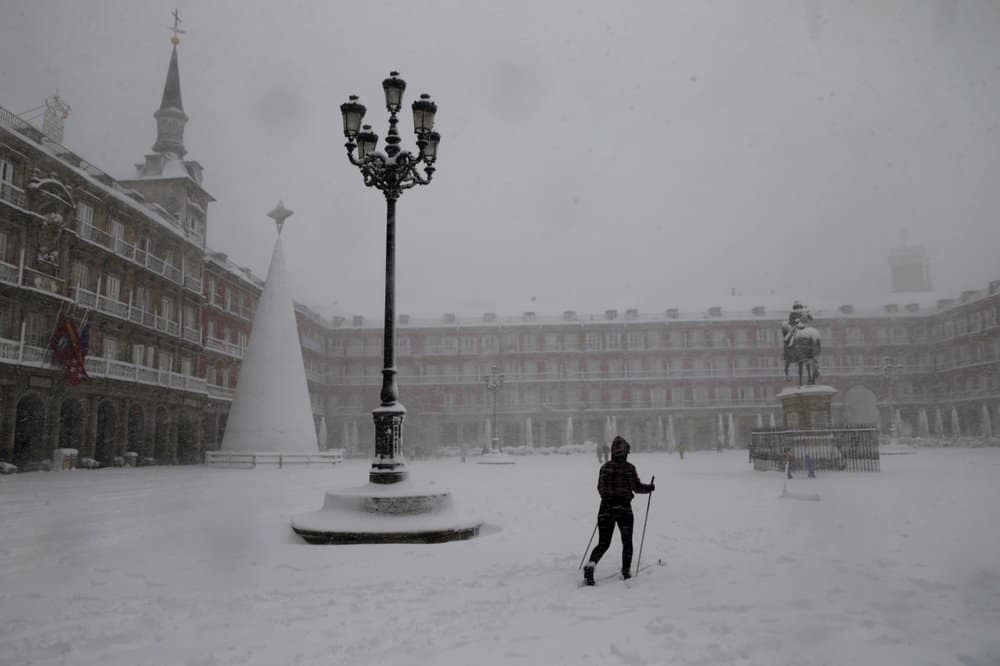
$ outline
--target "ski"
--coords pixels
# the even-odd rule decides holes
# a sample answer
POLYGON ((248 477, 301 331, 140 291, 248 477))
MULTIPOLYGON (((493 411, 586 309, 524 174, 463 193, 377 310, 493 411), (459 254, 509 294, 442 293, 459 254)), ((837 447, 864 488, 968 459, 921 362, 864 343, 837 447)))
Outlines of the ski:
MULTIPOLYGON (((634 579, 638 573, 645 571, 653 567, 661 566, 665 566, 666 562, 662 559, 659 559, 654 562, 645 564, 643 564, 636 573, 635 571, 630 579, 624 579, 619 571, 599 576, 595 576, 595 584, 603 581, 607 581, 616 578, 625 581, 634 579)), ((580 582, 578 586, 581 587, 589 587, 585 582, 580 582)))

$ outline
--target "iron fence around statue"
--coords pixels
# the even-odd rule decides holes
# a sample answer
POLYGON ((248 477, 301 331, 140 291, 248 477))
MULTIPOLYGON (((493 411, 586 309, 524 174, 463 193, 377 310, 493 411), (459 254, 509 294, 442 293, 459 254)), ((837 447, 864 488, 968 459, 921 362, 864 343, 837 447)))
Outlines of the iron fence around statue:
POLYGON ((751 434, 750 460, 755 470, 783 471, 787 460, 793 471, 807 469, 809 462, 814 470, 857 471, 879 471, 878 431, 874 425, 848 425, 830 429, 802 430, 782 428, 770 428, 754 429, 751 434))

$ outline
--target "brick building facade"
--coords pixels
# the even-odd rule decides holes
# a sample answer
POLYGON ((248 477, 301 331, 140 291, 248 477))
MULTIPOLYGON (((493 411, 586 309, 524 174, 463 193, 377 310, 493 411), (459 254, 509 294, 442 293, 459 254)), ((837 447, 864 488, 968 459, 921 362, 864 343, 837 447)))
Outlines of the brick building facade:
MULTIPOLYGON (((746 446, 751 428, 782 421, 776 394, 786 386, 780 354, 780 320, 786 313, 756 308, 744 314, 712 309, 691 315, 672 310, 650 315, 632 310, 583 315, 570 311, 548 319, 529 312, 512 319, 489 313, 474 321, 447 315, 429 322, 401 316, 397 331, 397 362, 401 399, 408 409, 404 447, 429 450, 441 445, 482 446, 492 403, 483 381, 493 364, 506 375, 498 396, 498 425, 506 445, 554 446, 603 439, 606 420, 613 418, 618 430, 643 449, 663 446, 663 422, 673 421, 676 439, 689 448, 713 448, 720 443, 746 446)), ((916 304, 888 305, 876 312, 855 311, 852 306, 812 311, 823 337, 822 382, 838 388, 834 417, 839 422, 878 422, 885 432, 895 422, 905 435, 938 430, 977 436, 1000 429, 1000 280, 981 291, 967 291, 959 299, 939 301, 928 310, 916 304)), ((373 440, 370 410, 377 405, 381 358, 381 321, 336 319, 329 336, 328 408, 332 443, 366 452, 373 440)))

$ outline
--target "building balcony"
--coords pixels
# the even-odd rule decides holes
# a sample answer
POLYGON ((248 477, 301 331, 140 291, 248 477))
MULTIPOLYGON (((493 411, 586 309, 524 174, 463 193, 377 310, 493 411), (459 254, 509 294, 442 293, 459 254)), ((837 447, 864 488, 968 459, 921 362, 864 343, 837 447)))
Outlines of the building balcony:
POLYGON ((207 384, 206 387, 207 395, 212 398, 231 400, 235 397, 235 390, 227 387, 220 386, 213 384, 207 384))
POLYGON ((0 282, 14 286, 19 286, 19 269, 17 266, 0 261, 0 282))
POLYGON ((185 326, 183 329, 183 337, 188 340, 196 344, 201 344, 202 340, 202 334, 200 329, 187 327, 185 326))
MULTIPOLYGON (((177 389, 204 395, 208 394, 206 380, 193 376, 95 356, 87 356, 85 360, 85 368, 90 377, 107 379, 177 389)), ((19 341, 0 339, 0 363, 4 363, 62 371, 61 367, 53 361, 51 349, 25 344, 19 341)))
POLYGON ((0 202, 8 203, 22 210, 27 210, 27 198, 23 189, 6 181, 0 181, 0 202))
MULTIPOLYGON (((154 330, 166 333, 173 336, 180 337, 181 333, 180 325, 175 321, 170 320, 136 306, 78 287, 73 289, 74 302, 80 306, 96 310, 114 317, 133 322, 154 330)), ((195 331, 198 335, 197 339, 186 334, 184 338, 200 344, 200 331, 195 331)))
POLYGON ((22 287, 48 293, 62 298, 65 294, 65 280, 47 274, 24 266, 22 287))
POLYGON ((190 286, 186 284, 183 273, 179 268, 152 254, 143 249, 129 243, 121 238, 114 238, 108 233, 90 224, 77 223, 77 233, 80 238, 93 244, 165 278, 178 285, 184 286, 200 295, 201 291, 200 277, 190 276, 193 282, 190 286))
POLYGON ((204 341, 204 345, 206 349, 211 350, 231 356, 238 359, 242 359, 244 354, 244 349, 238 344, 210 336, 205 336, 204 341))

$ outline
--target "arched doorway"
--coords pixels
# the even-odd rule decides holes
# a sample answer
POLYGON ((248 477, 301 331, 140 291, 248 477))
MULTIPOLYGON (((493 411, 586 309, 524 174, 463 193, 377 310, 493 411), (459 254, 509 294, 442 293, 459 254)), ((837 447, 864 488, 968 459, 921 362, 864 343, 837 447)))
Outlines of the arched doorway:
POLYGON ((99 404, 97 412, 97 428, 94 458, 103 465, 111 465, 116 454, 115 432, 117 417, 114 405, 106 401, 99 404))
POLYGON ((209 414, 204 414, 201 420, 201 436, 204 450, 218 450, 218 442, 214 440, 216 428, 213 416, 209 414))
POLYGON ((170 443, 168 430, 169 426, 169 417, 165 407, 159 407, 156 412, 154 436, 154 449, 153 456, 158 463, 163 464, 172 462, 173 457, 170 443))
POLYGON ((129 407, 127 419, 127 451, 134 452, 141 457, 145 456, 144 426, 144 412, 140 405, 133 404, 129 407))
POLYGON ((179 413, 178 428, 178 459, 181 464, 193 464, 199 462, 200 453, 198 444, 195 438, 195 428, 191 417, 187 411, 183 410, 179 413))
POLYGON ((85 411, 81 401, 74 399, 66 399, 61 403, 59 418, 59 447, 80 450, 82 447, 85 424, 85 411))
POLYGON ((879 414, 877 406, 877 397, 871 390, 861 385, 857 385, 849 389, 844 395, 844 405, 845 419, 848 424, 879 424, 879 414))
POLYGON ((13 464, 22 468, 31 463, 37 462, 47 457, 44 445, 45 417, 43 401, 37 395, 29 394, 22 397, 17 404, 15 422, 15 433, 13 453, 13 464))

